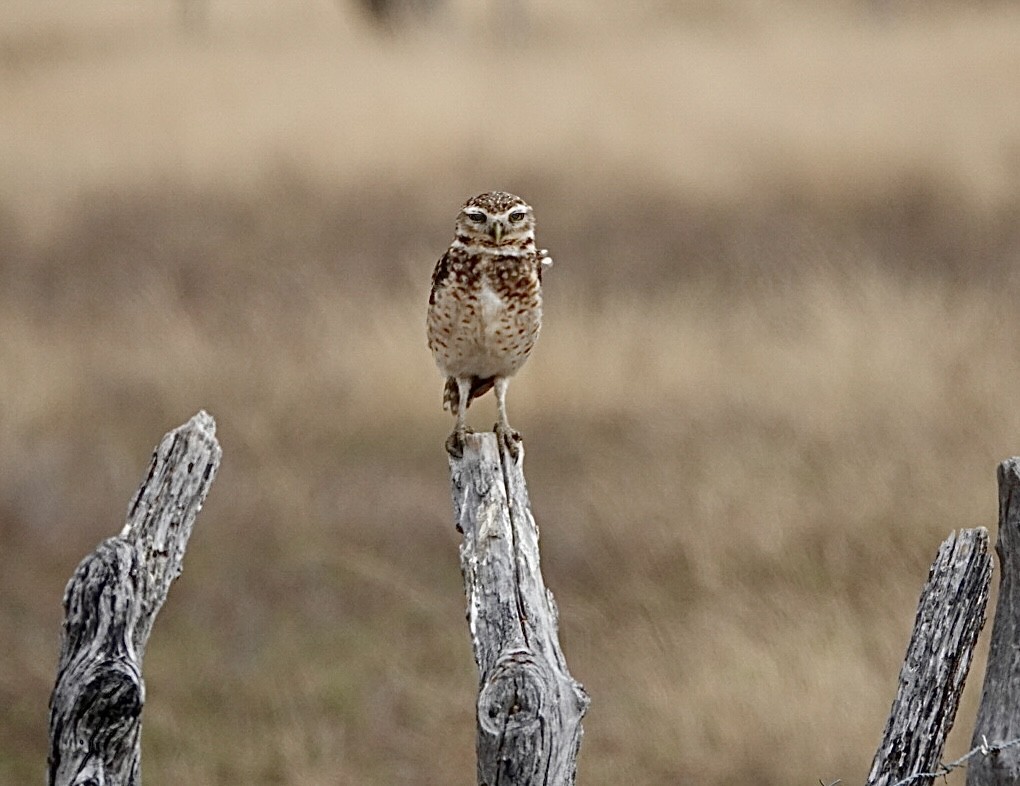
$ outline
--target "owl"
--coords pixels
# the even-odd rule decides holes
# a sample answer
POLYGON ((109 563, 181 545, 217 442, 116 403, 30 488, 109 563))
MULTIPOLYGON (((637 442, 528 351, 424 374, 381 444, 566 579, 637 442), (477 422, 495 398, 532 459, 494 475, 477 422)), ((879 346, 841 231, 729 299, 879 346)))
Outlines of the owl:
POLYGON ((443 403, 456 417, 456 425, 446 444, 448 452, 457 458, 463 454, 463 440, 467 432, 466 413, 471 401, 494 388, 499 418, 494 431, 516 460, 520 455, 520 434, 510 427, 505 409, 508 381, 525 363, 539 335, 542 319, 542 270, 552 264, 547 252, 536 248, 534 210, 520 197, 501 191, 483 193, 468 200, 458 213, 453 241, 434 269, 427 318, 427 341, 441 374, 446 378, 443 403))

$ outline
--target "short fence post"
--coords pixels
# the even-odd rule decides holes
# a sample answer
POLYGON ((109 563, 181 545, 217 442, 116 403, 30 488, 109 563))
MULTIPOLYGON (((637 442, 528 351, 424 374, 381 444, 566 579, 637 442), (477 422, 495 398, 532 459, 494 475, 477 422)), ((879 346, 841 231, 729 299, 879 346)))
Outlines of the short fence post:
MULTIPOLYGON (((998 469, 999 501, 999 530, 996 547, 1000 568, 999 593, 992 630, 982 696, 973 736, 973 747, 1009 742, 1020 738, 1020 627, 1020 458, 1012 458, 1001 463, 998 469)), ((976 758, 968 767, 967 786, 1012 786, 1020 782, 1020 744, 976 758)))
POLYGON ((463 534, 460 557, 467 598, 467 618, 480 680, 477 708, 477 776, 479 785, 510 784, 514 786, 569 786, 575 782, 577 761, 582 733, 581 720, 590 702, 581 685, 570 675, 559 643, 557 610, 552 594, 545 588, 539 564, 538 529, 531 511, 521 461, 515 461, 492 433, 468 435, 462 458, 450 458, 453 501, 458 530, 463 534))
POLYGON ((68 584, 64 596, 65 615, 56 683, 50 700, 48 786, 134 786, 140 782, 140 738, 144 688, 141 670, 145 647, 155 618, 174 579, 180 574, 183 557, 195 518, 202 506, 220 462, 221 451, 215 436, 215 422, 206 412, 199 412, 187 423, 166 435, 154 452, 148 472, 129 507, 126 525, 118 536, 109 538, 82 560, 68 584))
POLYGON ((913 786, 931 784, 941 768, 940 762, 946 738, 951 730, 971 661, 976 640, 984 621, 991 571, 987 531, 981 527, 954 533, 942 543, 920 598, 914 627, 900 674, 898 690, 867 781, 868 786, 891 786, 907 781, 913 786))

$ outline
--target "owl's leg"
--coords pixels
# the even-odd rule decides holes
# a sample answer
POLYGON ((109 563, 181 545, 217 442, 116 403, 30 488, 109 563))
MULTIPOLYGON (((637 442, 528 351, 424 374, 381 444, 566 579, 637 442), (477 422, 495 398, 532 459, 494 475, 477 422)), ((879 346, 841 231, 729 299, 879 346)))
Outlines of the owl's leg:
POLYGON ((520 454, 521 435, 509 426, 506 410, 506 395, 509 381, 508 377, 496 377, 494 381, 495 393, 497 399, 498 421, 494 429, 499 440, 503 442, 515 461, 519 458, 520 454))
POLYGON ((466 415, 470 402, 471 377, 459 377, 455 379, 457 390, 457 405, 454 409, 457 418, 455 428, 446 442, 446 448, 449 454, 456 458, 461 458, 463 454, 464 439, 467 432, 466 421, 466 415))

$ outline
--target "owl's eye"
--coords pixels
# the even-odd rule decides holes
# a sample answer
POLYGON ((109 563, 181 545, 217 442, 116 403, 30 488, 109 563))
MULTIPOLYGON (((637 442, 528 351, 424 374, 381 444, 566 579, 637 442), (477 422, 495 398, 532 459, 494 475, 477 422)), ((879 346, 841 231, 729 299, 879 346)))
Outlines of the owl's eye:
POLYGON ((484 213, 478 212, 472 212, 467 214, 470 220, 476 223, 483 223, 486 221, 486 217, 484 213))
POLYGON ((518 211, 510 214, 509 216, 509 220, 514 223, 517 223, 524 220, 526 213, 522 211, 518 211))

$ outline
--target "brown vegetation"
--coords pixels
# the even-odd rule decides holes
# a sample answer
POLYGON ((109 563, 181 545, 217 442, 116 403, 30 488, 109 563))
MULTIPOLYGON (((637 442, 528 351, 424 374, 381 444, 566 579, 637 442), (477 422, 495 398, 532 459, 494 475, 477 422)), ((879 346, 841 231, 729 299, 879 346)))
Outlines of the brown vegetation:
MULTIPOLYGON (((22 1, 0 11, 0 759, 0 783, 29 783, 44 771, 46 700, 54 677, 62 588, 80 557, 117 529, 157 437, 204 406, 217 417, 225 461, 147 653, 143 768, 150 783, 472 784, 474 670, 468 642, 442 443, 451 424, 424 341, 424 294, 461 200, 490 186, 518 191, 536 206, 540 239, 557 261, 548 277, 546 333, 510 393, 511 420, 525 435, 530 486, 571 670, 593 696, 581 758, 580 784, 861 782, 882 729, 921 584, 938 544, 950 528, 995 522, 994 463, 1020 451, 1020 309, 1020 92, 1020 14, 1012 4, 837 4, 823 11, 808 3, 530 3, 528 40, 504 43, 481 11, 451 2, 430 29, 377 35, 350 6, 325 2, 209 3, 201 30, 179 31, 171 5, 22 1)), ((955 750, 968 742, 978 667, 955 750)), ((495 408, 481 401, 473 423, 487 428, 495 408)))

